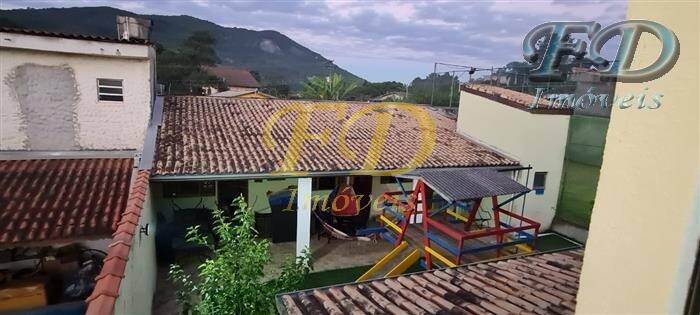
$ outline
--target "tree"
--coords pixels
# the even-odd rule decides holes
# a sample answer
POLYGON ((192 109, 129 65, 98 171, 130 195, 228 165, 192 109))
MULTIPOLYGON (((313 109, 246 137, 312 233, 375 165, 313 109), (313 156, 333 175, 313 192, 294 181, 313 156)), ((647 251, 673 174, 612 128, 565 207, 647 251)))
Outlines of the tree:
POLYGON ((270 94, 278 98, 289 98, 291 93, 291 90, 289 85, 285 84, 282 84, 278 85, 268 86, 261 88, 261 91, 265 93, 270 94))
POLYGON ((195 31, 184 41, 180 50, 183 55, 192 63, 202 66, 214 66, 219 60, 214 47, 216 41, 212 35, 207 31, 195 31))
POLYGON ((431 97, 435 106, 447 106, 451 105, 456 107, 459 101, 459 79, 453 75, 448 73, 440 74, 434 74, 432 73, 424 79, 417 77, 410 83, 408 96, 411 102, 423 104, 431 104, 431 97), (435 80, 435 88, 433 93, 433 80, 435 80), (452 93, 451 104, 450 101, 450 92, 452 93))
POLYGON ((177 297, 185 312, 196 314, 261 314, 274 312, 274 298, 275 294, 296 289, 311 269, 308 252, 294 260, 289 260, 282 265, 280 276, 271 280, 263 281, 263 267, 271 261, 268 240, 258 240, 254 228, 254 213, 240 196, 232 202, 236 209, 232 220, 219 208, 212 210, 214 220, 213 225, 214 241, 199 232, 199 226, 188 228, 187 238, 188 242, 208 247, 213 255, 197 267, 196 277, 186 273, 180 265, 171 265, 170 277, 178 286, 177 297))
POLYGON ((394 81, 376 82, 372 82, 364 81, 362 85, 360 85, 355 89, 348 94, 348 97, 357 100, 367 100, 384 95, 391 92, 405 92, 406 87, 403 83, 394 81))
POLYGON ((348 83, 340 74, 333 74, 329 77, 312 77, 302 84, 302 89, 301 94, 302 98, 326 100, 334 100, 336 101, 344 99, 346 95, 357 87, 357 83, 355 82, 348 83))
POLYGON ((202 94, 202 87, 207 86, 214 86, 221 90, 225 89, 225 85, 221 79, 206 72, 202 67, 215 65, 219 60, 213 47, 215 40, 207 31, 198 31, 193 33, 176 49, 168 49, 161 45, 156 44, 157 61, 157 75, 159 83, 166 85, 166 89, 172 94, 183 94, 198 95, 202 94))

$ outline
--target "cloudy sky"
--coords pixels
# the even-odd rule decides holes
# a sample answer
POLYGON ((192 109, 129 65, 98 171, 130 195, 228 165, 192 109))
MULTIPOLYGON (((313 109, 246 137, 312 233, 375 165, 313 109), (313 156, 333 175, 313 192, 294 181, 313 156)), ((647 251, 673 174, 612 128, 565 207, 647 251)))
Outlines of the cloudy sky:
POLYGON ((371 81, 395 80, 407 82, 418 76, 423 76, 432 71, 434 61, 482 67, 498 66, 514 60, 522 60, 522 40, 526 33, 536 25, 549 21, 596 21, 605 26, 625 18, 626 1, 596 1, 578 2, 561 0, 539 1, 433 1, 383 2, 327 0, 323 1, 266 1, 262 2, 189 0, 167 1, 31 1, 1 0, 0 8, 97 6, 102 5, 113 6, 141 14, 189 15, 225 26, 247 28, 257 30, 276 30, 330 59, 340 66, 371 81))

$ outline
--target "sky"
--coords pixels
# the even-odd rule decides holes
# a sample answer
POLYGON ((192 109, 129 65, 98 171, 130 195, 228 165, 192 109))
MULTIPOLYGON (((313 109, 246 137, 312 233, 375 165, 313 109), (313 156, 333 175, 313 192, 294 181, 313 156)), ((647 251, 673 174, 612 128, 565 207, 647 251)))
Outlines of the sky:
MULTIPOLYGON (((596 21, 605 26, 625 19, 626 1, 568 1, 564 0, 532 1, 342 1, 335 0, 317 1, 217 1, 195 0, 160 1, 125 1, 83 0, 35 1, 1 0, 1 9, 91 6, 111 6, 141 14, 189 15, 225 26, 246 28, 256 30, 276 30, 329 59, 345 69, 370 81, 392 81, 409 82, 414 78, 432 72, 434 62, 439 62, 489 68, 501 66, 511 61, 522 61, 522 41, 527 32, 539 24, 551 21, 596 21)), ((439 71, 451 70, 442 66, 439 71)))

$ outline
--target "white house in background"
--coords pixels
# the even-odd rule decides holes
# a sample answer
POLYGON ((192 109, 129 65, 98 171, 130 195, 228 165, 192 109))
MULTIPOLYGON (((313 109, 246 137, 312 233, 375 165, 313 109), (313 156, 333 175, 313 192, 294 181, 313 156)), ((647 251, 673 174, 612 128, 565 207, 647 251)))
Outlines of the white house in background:
MULTIPOLYGON (((529 217, 541 223, 543 231, 549 228, 554 218, 559 195, 570 116, 573 112, 569 109, 527 108, 533 101, 533 96, 499 87, 480 84, 469 84, 461 87, 457 127, 457 132, 465 136, 473 137, 479 141, 500 151, 519 161, 524 166, 531 166, 532 170, 519 172, 518 182, 525 183, 536 192, 525 197, 525 211, 529 217)), ((523 205, 514 203, 515 210, 523 205)))
MULTIPOLYGON (((0 270, 11 277, 23 268, 37 266, 55 282, 73 284, 72 274, 89 284, 94 280, 95 287, 76 285, 83 291, 70 295, 47 290, 46 279, 31 278, 3 283, 0 296, 11 296, 15 293, 29 292, 35 297, 25 303, 12 299, 0 298, 0 312, 8 310, 31 314, 46 312, 77 312, 91 314, 142 314, 150 312, 155 283, 155 219, 151 210, 148 181, 157 126, 149 125, 154 106, 155 52, 146 38, 138 38, 139 32, 130 35, 132 18, 121 18, 128 26, 120 35, 121 39, 0 27, 0 187, 14 187, 0 190, 0 270), (93 266, 104 265, 85 272, 86 265, 58 248, 69 245, 79 251, 104 252, 104 259, 98 255, 90 259, 93 266), (42 253, 38 255, 4 255, 8 253, 42 253)), ((156 109, 154 119, 161 117, 156 109)))
POLYGON ((0 150, 101 150, 128 149, 141 150, 151 110, 154 90, 155 68, 155 50, 143 40, 135 38, 124 40, 74 34, 66 34, 20 29, 0 28, 0 75, 2 87, 0 91, 0 150))

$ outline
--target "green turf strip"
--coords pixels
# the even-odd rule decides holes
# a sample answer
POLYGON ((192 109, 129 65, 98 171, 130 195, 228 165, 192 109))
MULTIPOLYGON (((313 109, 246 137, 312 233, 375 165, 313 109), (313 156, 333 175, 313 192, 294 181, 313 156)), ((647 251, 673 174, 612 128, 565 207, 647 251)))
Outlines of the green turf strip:
MULTIPOLYGON (((339 269, 310 273, 300 287, 301 290, 353 282, 373 266, 370 265, 364 266, 339 269)), ((578 245, 555 233, 541 236, 537 239, 537 247, 538 251, 548 251, 571 248, 578 245)), ((417 262, 405 272, 409 273, 421 271, 423 270, 417 262)))

